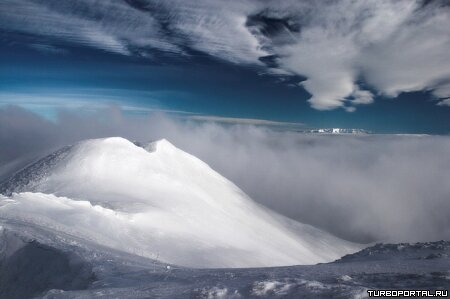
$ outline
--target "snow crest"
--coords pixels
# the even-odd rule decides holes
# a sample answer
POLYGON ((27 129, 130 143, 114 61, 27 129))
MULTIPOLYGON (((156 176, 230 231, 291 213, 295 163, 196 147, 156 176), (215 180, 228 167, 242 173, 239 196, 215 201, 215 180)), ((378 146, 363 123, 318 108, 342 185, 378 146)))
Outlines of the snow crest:
POLYGON ((0 190, 7 195, 0 200, 0 221, 18 221, 47 228, 57 234, 72 235, 118 250, 179 265, 194 267, 242 267, 275 266, 328 262, 358 250, 360 246, 339 239, 313 227, 292 221, 256 204, 242 190, 197 158, 177 148, 165 139, 140 147, 125 139, 116 137, 85 141, 55 153, 22 170, 0 186, 0 190))

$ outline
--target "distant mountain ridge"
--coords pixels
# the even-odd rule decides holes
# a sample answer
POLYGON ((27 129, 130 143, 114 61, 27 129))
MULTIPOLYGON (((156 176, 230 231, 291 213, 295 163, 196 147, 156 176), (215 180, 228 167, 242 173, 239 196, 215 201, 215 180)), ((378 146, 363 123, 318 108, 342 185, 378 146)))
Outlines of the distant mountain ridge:
POLYGON ((318 128, 316 129, 310 129, 300 130, 297 132, 305 133, 326 134, 353 134, 358 135, 367 134, 371 134, 372 132, 367 130, 355 128, 318 128))

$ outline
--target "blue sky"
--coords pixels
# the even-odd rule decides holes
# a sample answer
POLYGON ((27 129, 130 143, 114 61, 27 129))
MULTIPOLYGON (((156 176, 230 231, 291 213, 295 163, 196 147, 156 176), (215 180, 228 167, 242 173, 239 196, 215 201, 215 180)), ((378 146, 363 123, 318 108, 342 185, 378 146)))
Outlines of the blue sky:
POLYGON ((104 1, 95 5, 90 1, 73 1, 3 0, 0 4, 0 64, 0 105, 17 104, 51 118, 57 108, 83 111, 99 109, 112 103, 120 105, 130 113, 150 113, 158 109, 184 117, 209 116, 240 119, 252 119, 294 123, 307 127, 337 127, 360 128, 383 133, 423 133, 450 134, 450 12, 444 1, 390 1, 353 1, 279 2, 244 1, 227 5, 224 1, 104 1))

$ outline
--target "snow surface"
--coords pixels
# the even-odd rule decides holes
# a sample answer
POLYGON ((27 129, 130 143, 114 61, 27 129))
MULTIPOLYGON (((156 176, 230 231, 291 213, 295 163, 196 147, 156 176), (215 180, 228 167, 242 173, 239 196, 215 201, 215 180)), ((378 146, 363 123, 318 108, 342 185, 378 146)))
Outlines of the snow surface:
POLYGON ((313 227, 293 221, 275 213, 253 202, 242 190, 195 157, 179 149, 164 139, 142 148, 123 138, 113 138, 89 140, 61 150, 24 169, 0 186, 0 190, 7 195, 0 199, 0 222, 19 221, 27 225, 42 228, 56 235, 72 236, 114 250, 184 266, 209 268, 214 267, 247 267, 310 264, 332 261, 346 254, 357 251, 362 246, 344 241, 313 227))
POLYGON ((31 298, 60 299, 123 298, 150 298, 173 299, 196 298, 200 299, 267 298, 368 298, 367 289, 403 289, 448 290, 450 286, 450 242, 441 241, 428 243, 402 244, 403 249, 399 251, 397 244, 379 244, 335 262, 323 264, 286 267, 231 269, 196 269, 171 266, 140 257, 99 247, 71 236, 65 236, 73 241, 67 246, 67 239, 35 226, 23 226, 18 223, 2 223, 4 229, 0 229, 0 244, 13 244, 3 255, 0 248, 0 298, 16 299, 31 298), (30 242, 30 237, 39 240, 30 242))

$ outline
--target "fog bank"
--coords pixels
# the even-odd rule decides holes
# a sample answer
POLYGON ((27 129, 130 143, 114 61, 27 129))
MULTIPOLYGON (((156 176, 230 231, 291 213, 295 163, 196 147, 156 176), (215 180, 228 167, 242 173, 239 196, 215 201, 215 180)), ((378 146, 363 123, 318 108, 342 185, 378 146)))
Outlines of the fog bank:
POLYGON ((61 111, 56 122, 51 122, 18 107, 0 108, 0 177, 4 177, 22 165, 57 148, 83 139, 112 136, 120 136, 143 142, 166 138, 178 147, 202 159, 213 168, 234 182, 256 201, 296 220, 316 226, 352 241, 388 241, 393 242, 450 239, 450 157, 450 136, 413 136, 385 135, 345 136, 309 135, 271 130, 267 128, 247 125, 224 125, 211 122, 190 121, 159 114, 144 116, 127 116, 117 107, 87 115, 61 111))

